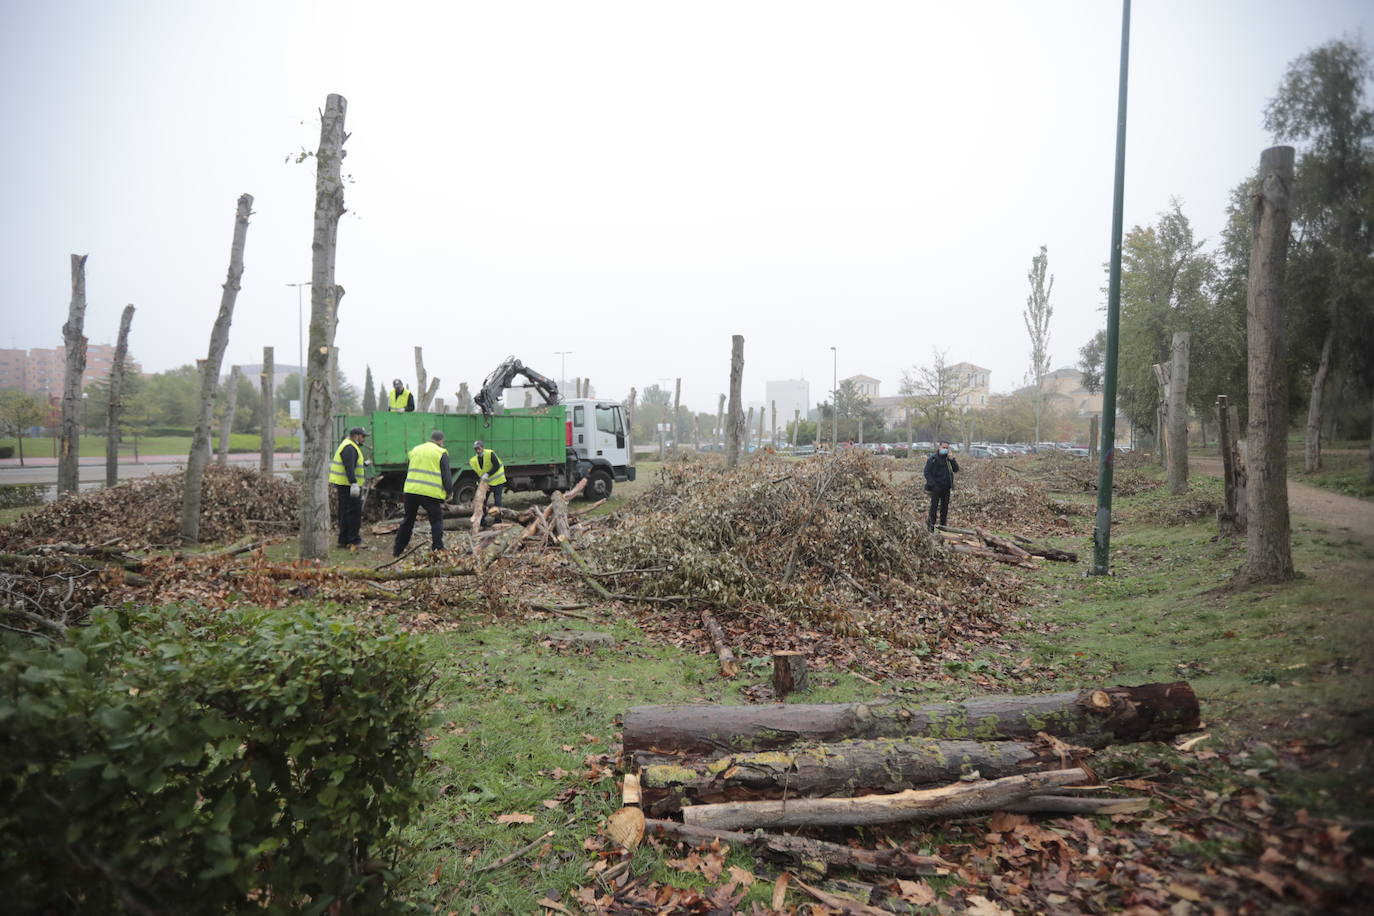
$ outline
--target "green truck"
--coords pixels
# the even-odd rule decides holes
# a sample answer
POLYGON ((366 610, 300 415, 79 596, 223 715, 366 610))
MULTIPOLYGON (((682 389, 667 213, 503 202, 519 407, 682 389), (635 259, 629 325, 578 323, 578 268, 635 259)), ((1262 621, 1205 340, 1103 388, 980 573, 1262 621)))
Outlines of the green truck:
POLYGON ((369 434, 362 451, 371 464, 367 475, 375 495, 400 494, 404 483, 410 449, 429 439, 432 430, 443 431, 455 480, 452 502, 470 502, 479 481, 469 465, 473 441, 481 439, 505 464, 508 491, 538 490, 548 494, 569 489, 584 477, 588 479, 583 498, 596 501, 610 496, 615 482, 635 480, 635 468, 630 464, 625 411, 621 404, 590 398, 526 408, 494 409, 489 413, 376 412, 369 415, 336 415, 333 419, 334 442, 341 441, 352 426, 362 426, 369 434))

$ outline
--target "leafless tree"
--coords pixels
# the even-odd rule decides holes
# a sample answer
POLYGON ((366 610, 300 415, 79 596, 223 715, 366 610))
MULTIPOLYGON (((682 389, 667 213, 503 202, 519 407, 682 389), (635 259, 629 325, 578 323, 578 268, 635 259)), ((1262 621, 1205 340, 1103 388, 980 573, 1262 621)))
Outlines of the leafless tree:
POLYGON ((61 440, 58 469, 58 494, 75 494, 79 487, 80 428, 81 406, 81 381, 86 367, 87 341, 83 332, 86 306, 85 265, 88 256, 72 254, 71 259, 71 296, 68 318, 62 329, 65 347, 65 370, 63 394, 61 405, 61 440))
POLYGON ((119 420, 122 410, 122 391, 128 351, 128 338, 135 309, 130 303, 123 310, 109 382, 107 410, 106 465, 106 487, 114 487, 118 481, 118 442, 119 420))
POLYGON ((260 378, 261 416, 261 434, 260 471, 263 475, 272 475, 274 467, 275 429, 274 348, 266 345, 263 350, 263 358, 262 373, 260 378))
POLYGON ((729 412, 727 422, 725 452, 727 469, 738 466, 741 443, 745 427, 745 419, 741 400, 742 378, 744 366, 744 336, 733 334, 729 382, 729 412))
POLYGON ((959 401, 972 390, 971 376, 950 366, 944 351, 933 349, 931 363, 927 366, 919 366, 903 372, 900 392, 907 400, 907 404, 921 415, 938 440, 946 435, 945 424, 959 414, 959 401))
POLYGON ((228 467, 229 447, 236 406, 240 373, 240 366, 233 364, 227 383, 224 396, 223 413, 220 426, 217 464, 221 467, 228 467))

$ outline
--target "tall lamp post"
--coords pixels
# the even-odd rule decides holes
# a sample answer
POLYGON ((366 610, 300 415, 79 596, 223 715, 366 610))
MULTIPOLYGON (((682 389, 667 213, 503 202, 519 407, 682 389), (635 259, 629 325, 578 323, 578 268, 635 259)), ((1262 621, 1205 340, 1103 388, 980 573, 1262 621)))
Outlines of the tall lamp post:
POLYGON ((287 287, 296 287, 298 294, 298 389, 299 417, 300 427, 298 427, 298 458, 303 457, 303 427, 305 410, 303 392, 305 370, 303 356, 303 312, 302 287, 312 285, 311 280, 295 283, 287 283, 287 287))
POLYGON ((560 391, 566 399, 565 384, 566 386, 565 372, 566 356, 571 354, 574 351, 555 351, 555 355, 560 355, 560 391))
POLYGON ((831 346, 832 356, 832 452, 837 451, 837 445, 838 441, 837 434, 838 400, 837 369, 837 350, 836 346, 831 346))

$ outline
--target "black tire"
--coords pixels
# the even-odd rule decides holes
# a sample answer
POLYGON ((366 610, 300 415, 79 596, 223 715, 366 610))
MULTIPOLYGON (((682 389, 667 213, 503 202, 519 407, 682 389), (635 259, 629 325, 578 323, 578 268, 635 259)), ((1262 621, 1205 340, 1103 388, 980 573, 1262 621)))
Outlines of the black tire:
POLYGON ((455 486, 452 501, 455 504, 470 503, 475 496, 477 489, 477 484, 471 480, 461 480, 455 486))
POLYGON ((588 481, 582 495, 583 500, 594 501, 609 498, 613 489, 613 479, 610 473, 603 469, 594 469, 588 473, 588 481))

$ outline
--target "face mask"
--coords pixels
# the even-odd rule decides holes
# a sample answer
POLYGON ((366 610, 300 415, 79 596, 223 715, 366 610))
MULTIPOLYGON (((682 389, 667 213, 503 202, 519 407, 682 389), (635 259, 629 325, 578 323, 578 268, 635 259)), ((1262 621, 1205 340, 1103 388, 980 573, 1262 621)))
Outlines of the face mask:
POLYGON ((947 448, 939 448, 939 455, 948 455, 949 451, 947 448))

